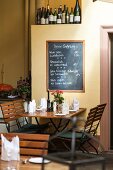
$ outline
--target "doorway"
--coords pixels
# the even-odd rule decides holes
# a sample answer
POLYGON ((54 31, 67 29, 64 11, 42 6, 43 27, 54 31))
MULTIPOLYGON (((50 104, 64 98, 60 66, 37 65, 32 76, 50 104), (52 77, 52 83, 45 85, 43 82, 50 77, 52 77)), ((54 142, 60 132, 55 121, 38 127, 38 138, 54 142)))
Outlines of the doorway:
POLYGON ((113 113, 112 115, 113 111, 113 87, 112 89, 113 85, 113 33, 109 33, 110 43, 111 48, 110 49, 110 62, 111 60, 110 65, 110 149, 113 150, 113 122, 112 124, 113 117, 113 113))
POLYGON ((111 104, 113 101, 113 89, 111 88, 113 85, 113 76, 112 78, 113 68, 110 66, 113 66, 113 57, 110 56, 113 56, 113 51, 112 53, 113 45, 113 26, 102 26, 101 29, 100 50, 101 48, 100 55, 100 103, 107 103, 107 106, 102 118, 100 129, 100 135, 101 133, 100 140, 100 141, 103 145, 106 151, 111 150, 113 150, 113 130, 113 123, 110 121, 113 120, 113 114, 111 114, 113 111, 113 107, 111 104))

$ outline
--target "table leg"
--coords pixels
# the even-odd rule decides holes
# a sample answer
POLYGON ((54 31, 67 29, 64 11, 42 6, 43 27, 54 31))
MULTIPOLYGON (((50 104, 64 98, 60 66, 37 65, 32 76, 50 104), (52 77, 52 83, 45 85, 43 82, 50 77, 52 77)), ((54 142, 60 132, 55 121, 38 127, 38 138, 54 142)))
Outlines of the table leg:
POLYGON ((60 119, 58 124, 57 126, 51 118, 50 117, 50 121, 55 129, 55 130, 54 134, 58 132, 60 132, 64 130, 68 125, 70 121, 70 120, 67 121, 65 125, 64 124, 62 129, 60 129, 62 126, 61 127, 62 119, 60 119))

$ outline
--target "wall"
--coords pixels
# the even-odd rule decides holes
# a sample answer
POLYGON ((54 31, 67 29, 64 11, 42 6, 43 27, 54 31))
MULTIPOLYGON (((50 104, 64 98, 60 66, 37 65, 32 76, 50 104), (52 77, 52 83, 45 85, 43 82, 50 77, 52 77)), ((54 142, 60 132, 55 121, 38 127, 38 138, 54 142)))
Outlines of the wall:
POLYGON ((32 98, 36 99, 37 103, 38 104, 39 104, 40 98, 43 97, 47 97, 46 86, 46 40, 85 40, 85 93, 64 93, 65 98, 71 102, 71 101, 75 95, 76 96, 80 102, 80 107, 86 107, 88 111, 88 109, 100 103, 100 29, 101 25, 113 25, 113 4, 99 1, 93 2, 90 0, 86 0, 88 1, 82 1, 82 24, 78 25, 51 25, 45 26, 33 25, 31 29, 31 33, 32 37, 31 36, 32 56, 32 98))
MULTIPOLYGON (((58 8, 60 4, 61 6, 62 4, 62 8, 65 3, 69 8, 70 6, 70 8, 75 6, 75 4, 76 0, 70 0, 72 1, 68 0, 58 0, 52 1, 54 0, 49 0, 50 7, 51 9, 51 6, 54 11, 54 8, 58 8)), ((47 7, 48 1, 48 0, 36 0, 36 6, 37 8, 41 8, 43 5, 43 7, 47 7)), ((79 0, 80 5, 81 4, 81 0, 79 0)))
MULTIPOLYGON (((24 46, 24 1, 22 0, 0 0, 0 74, 1 72, 2 66, 4 63, 4 83, 6 83, 16 86, 16 83, 20 76, 24 77, 25 71, 25 64, 26 66, 24 55, 25 51, 23 50, 25 49, 24 46)), ((0 84, 2 80, 1 79, 1 73, 0 76, 0 84)))

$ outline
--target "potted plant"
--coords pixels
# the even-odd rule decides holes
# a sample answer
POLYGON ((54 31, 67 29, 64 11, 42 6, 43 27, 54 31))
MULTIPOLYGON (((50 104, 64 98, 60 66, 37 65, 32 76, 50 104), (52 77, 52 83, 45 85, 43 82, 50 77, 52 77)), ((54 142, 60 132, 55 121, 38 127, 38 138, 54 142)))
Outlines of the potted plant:
POLYGON ((22 79, 21 77, 20 79, 17 83, 17 87, 18 95, 23 98, 26 99, 30 99, 31 97, 31 85, 29 79, 27 78, 23 80, 22 79))
POLYGON ((30 97, 31 91, 31 90, 30 86, 22 85, 18 87, 18 93, 21 97, 25 99, 30 97))

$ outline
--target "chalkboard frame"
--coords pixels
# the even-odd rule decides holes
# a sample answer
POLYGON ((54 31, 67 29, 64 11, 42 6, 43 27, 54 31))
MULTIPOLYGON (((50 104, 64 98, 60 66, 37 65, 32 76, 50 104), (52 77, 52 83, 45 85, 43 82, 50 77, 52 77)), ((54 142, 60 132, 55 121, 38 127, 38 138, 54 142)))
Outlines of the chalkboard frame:
POLYGON ((58 90, 62 90, 66 92, 74 92, 81 93, 79 92, 84 93, 85 91, 85 54, 84 56, 85 50, 85 41, 83 40, 47 40, 46 43, 46 84, 47 90, 51 91, 58 90), (74 90, 72 89, 66 89, 68 90, 58 88, 57 90, 57 88, 51 89, 49 86, 49 72, 50 66, 49 68, 50 61, 49 50, 48 52, 49 43, 71 43, 69 44, 73 43, 78 44, 78 43, 82 44, 82 57, 81 55, 82 61, 82 88, 78 89, 75 88, 74 90))

